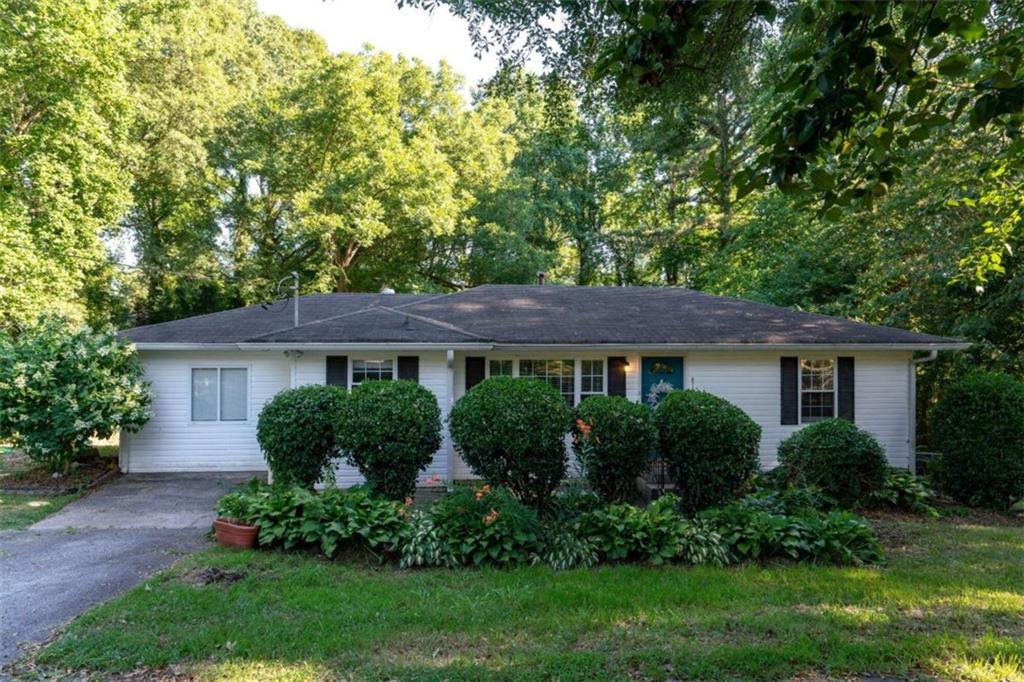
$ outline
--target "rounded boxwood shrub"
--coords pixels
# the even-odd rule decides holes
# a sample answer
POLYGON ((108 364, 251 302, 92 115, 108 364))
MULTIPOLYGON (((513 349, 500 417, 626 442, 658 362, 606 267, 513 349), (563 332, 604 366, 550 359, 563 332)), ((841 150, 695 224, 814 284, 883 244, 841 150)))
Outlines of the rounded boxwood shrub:
POLYGON ((280 391, 263 408, 258 417, 257 440, 266 458, 274 481, 286 485, 299 485, 310 489, 322 479, 325 469, 337 454, 335 438, 335 423, 347 396, 342 388, 326 385, 309 385, 280 391))
POLYGON ((429 390, 414 381, 366 381, 353 389, 340 412, 336 427, 336 441, 350 464, 358 468, 375 494, 398 500, 414 493, 417 475, 428 466, 441 444, 440 412, 435 396, 429 390))
POLYGON ((886 475, 887 463, 883 448, 873 436, 845 419, 827 419, 812 424, 793 434, 779 445, 778 458, 788 480, 799 485, 815 485, 845 508, 853 507, 865 501, 882 487, 886 475))
POLYGON ((963 503, 1000 509, 1005 509, 1024 496, 1024 383, 1008 375, 995 373, 983 373, 970 376, 952 385, 931 411, 930 418, 934 443, 941 456, 929 462, 929 472, 940 489, 963 503))
POLYGON ((496 377, 485 380, 473 388, 455 404, 448 418, 452 440, 460 455, 476 474, 492 485, 503 486, 525 503, 535 506, 544 506, 565 475, 567 459, 564 437, 569 427, 571 412, 560 392, 548 383, 534 379, 496 377))
POLYGON ((683 507, 690 512, 729 501, 738 496, 759 467, 759 447, 761 428, 742 410, 724 399, 707 392, 696 390, 676 390, 667 395, 655 410, 654 420, 658 435, 659 449, 667 464, 669 475, 674 482, 683 507))
POLYGON ((590 488, 605 502, 625 501, 636 494, 635 479, 643 474, 649 463, 651 453, 657 440, 650 411, 645 405, 633 402, 619 396, 594 396, 586 399, 577 408, 573 431, 573 447, 590 488))

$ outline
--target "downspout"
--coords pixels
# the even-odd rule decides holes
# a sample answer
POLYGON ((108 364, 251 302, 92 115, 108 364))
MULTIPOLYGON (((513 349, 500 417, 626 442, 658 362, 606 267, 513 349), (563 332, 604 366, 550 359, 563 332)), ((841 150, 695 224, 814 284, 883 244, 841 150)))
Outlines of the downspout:
POLYGON ((916 370, 918 365, 934 361, 937 356, 937 350, 932 349, 927 356, 920 358, 911 358, 908 368, 909 374, 908 383, 909 387, 908 400, 908 468, 911 473, 916 473, 916 430, 917 426, 916 417, 916 370))
MULTIPOLYGON (((447 411, 445 415, 446 422, 451 409, 454 405, 454 372, 455 350, 446 350, 446 356, 447 378, 447 411)), ((455 455, 454 448, 451 442, 451 437, 446 423, 445 429, 447 453, 446 454, 446 485, 450 485, 454 482, 455 474, 455 455)))

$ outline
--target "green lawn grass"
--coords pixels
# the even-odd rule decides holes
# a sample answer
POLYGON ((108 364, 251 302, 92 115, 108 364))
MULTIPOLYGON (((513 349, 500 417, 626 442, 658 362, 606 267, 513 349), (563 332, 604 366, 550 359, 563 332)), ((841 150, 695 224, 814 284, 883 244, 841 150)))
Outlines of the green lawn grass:
POLYGON ((28 526, 59 510, 73 500, 78 498, 80 494, 72 494, 51 496, 34 494, 12 494, 0 493, 0 530, 20 529, 28 526))
POLYGON ((185 560, 169 571, 81 617, 37 658, 40 665, 111 672, 174 665, 203 679, 564 679, 773 679, 804 675, 855 677, 868 673, 984 680, 1024 680, 1024 527, 957 526, 945 521, 910 522, 879 521, 890 560, 884 568, 844 568, 791 565, 683 568, 615 567, 557 572, 542 566, 515 570, 402 570, 354 565, 296 554, 212 549, 185 560), (246 573, 235 583, 199 586, 189 578, 205 566, 246 573))

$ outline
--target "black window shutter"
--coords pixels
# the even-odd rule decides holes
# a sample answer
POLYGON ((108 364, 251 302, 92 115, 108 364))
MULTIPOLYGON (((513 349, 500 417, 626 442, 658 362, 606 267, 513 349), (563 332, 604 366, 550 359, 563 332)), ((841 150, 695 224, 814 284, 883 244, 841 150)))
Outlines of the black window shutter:
POLYGON ((336 385, 346 389, 348 388, 348 360, 347 356, 326 356, 326 384, 331 385, 336 385))
POLYGON ((397 378, 401 380, 409 380, 418 382, 419 378, 419 356, 398 356, 397 361, 397 378))
POLYGON ((626 396, 626 373, 627 359, 624 357, 607 357, 607 364, 608 379, 607 394, 610 396, 626 396))
POLYGON ((781 424, 786 425, 798 424, 799 420, 798 409, 798 388, 799 378, 797 357, 780 357, 781 391, 781 424))
POLYGON ((838 403, 837 416, 850 421, 855 421, 855 398, 854 357, 837 357, 838 403))
POLYGON ((467 391, 485 379, 485 358, 481 356, 465 357, 465 390, 467 391))

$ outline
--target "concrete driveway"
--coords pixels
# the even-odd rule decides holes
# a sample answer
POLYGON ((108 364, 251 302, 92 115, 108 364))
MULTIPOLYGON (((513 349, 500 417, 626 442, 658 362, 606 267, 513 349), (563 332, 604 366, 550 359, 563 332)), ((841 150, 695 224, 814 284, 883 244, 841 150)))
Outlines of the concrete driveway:
POLYGON ((206 535, 214 518, 213 507, 219 497, 258 474, 201 474, 127 475, 108 484, 27 529, 0 532, 0 666, 11 662, 21 655, 19 644, 45 642, 55 629, 94 604, 102 602, 132 586, 186 554, 208 546, 206 535))

